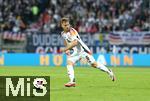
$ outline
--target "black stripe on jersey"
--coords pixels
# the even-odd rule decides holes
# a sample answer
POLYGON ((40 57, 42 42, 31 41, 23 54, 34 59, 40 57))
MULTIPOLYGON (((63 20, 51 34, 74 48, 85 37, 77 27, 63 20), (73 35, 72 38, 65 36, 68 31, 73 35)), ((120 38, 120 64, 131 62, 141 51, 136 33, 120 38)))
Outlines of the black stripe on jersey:
POLYGON ((67 39, 66 39, 70 44, 71 41, 67 39))
POLYGON ((80 40, 81 40, 79 36, 76 37, 80 40))
POLYGON ((90 52, 87 50, 80 44, 84 50, 85 52, 89 54, 90 52))

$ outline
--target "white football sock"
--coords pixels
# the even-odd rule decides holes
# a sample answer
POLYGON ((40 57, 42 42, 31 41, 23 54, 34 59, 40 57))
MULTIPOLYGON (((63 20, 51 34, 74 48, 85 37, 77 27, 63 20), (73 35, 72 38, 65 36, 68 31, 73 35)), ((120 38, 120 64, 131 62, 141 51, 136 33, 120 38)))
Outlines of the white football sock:
POLYGON ((99 63, 97 63, 97 68, 102 70, 103 71, 104 71, 110 74, 110 72, 108 68, 104 65, 99 63))
POLYGON ((67 65, 67 69, 68 75, 70 79, 70 82, 75 82, 74 71, 73 66, 71 65, 67 65))

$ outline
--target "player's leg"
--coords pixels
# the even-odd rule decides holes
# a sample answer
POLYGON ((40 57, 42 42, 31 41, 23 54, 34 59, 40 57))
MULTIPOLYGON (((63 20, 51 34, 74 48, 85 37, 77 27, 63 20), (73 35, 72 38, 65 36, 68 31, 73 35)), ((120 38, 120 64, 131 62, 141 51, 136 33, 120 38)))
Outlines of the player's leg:
POLYGON ((70 81, 71 82, 75 82, 74 69, 73 67, 74 63, 73 62, 68 60, 67 65, 67 71, 70 81))
POLYGON ((75 81, 74 68, 73 67, 77 60, 79 60, 79 57, 77 56, 73 56, 75 57, 68 57, 67 64, 67 70, 68 76, 70 80, 69 82, 64 85, 67 87, 74 87, 75 85, 75 81))
POLYGON ((109 69, 104 65, 100 63, 97 63, 96 61, 92 63, 91 66, 95 68, 97 68, 109 74, 110 77, 112 81, 115 81, 116 79, 114 74, 111 69, 109 69))
POLYGON ((91 55, 87 53, 85 53, 85 58, 86 58, 88 63, 91 64, 92 67, 97 68, 107 73, 108 73, 112 80, 113 81, 115 81, 115 77, 112 71, 112 70, 109 69, 104 65, 100 63, 97 63, 92 55, 91 55))

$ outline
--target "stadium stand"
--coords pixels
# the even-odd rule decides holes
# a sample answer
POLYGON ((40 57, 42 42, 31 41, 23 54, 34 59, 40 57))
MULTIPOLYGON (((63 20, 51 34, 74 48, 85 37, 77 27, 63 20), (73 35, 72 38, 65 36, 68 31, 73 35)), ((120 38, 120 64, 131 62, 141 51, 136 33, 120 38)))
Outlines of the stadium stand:
POLYGON ((58 23, 61 17, 66 16, 68 16, 71 20, 73 26, 80 32, 90 32, 92 33, 97 32, 101 32, 120 31, 122 30, 127 31, 148 31, 150 27, 149 20, 149 0, 97 0, 95 3, 95 0, 41 0, 0 0, 0 29, 1 31, 5 31, 7 30, 16 32, 21 31, 42 31, 46 32, 55 31, 59 29, 59 25, 58 23))

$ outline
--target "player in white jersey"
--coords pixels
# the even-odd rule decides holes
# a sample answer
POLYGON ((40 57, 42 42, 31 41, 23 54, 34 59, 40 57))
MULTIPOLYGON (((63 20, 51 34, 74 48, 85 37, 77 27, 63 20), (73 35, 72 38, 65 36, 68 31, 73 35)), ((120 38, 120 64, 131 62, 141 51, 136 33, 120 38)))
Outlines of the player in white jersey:
POLYGON ((90 51, 90 50, 85 43, 81 40, 79 35, 77 31, 73 28, 70 26, 69 19, 67 18, 62 18, 61 21, 61 27, 63 28, 63 32, 61 34, 62 38, 63 36, 64 42, 64 43, 66 47, 61 49, 60 51, 66 53, 68 57, 67 58, 67 67, 68 75, 70 79, 70 81, 64 85, 67 87, 75 87, 76 83, 75 82, 74 70, 73 67, 75 63, 81 59, 86 59, 87 61, 92 67, 97 68, 107 73, 110 77, 112 81, 115 81, 115 77, 112 71, 102 64, 96 62, 90 51))

